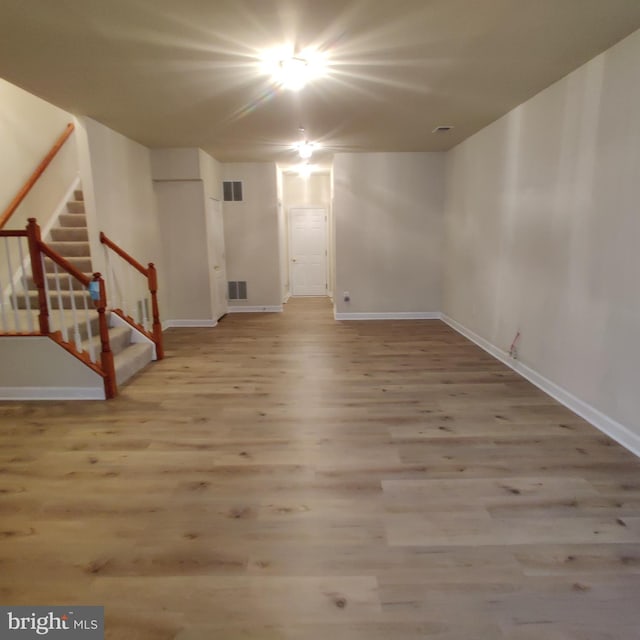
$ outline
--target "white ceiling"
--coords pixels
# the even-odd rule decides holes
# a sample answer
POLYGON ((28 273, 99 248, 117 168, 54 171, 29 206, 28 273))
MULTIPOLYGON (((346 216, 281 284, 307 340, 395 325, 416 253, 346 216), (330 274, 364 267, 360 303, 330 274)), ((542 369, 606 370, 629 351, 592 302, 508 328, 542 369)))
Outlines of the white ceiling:
POLYGON ((342 151, 435 151, 448 149, 640 27, 640 0, 2 0, 0 7, 0 76, 78 115, 89 116, 150 147, 201 147, 221 161, 275 161, 285 164, 296 160, 288 145, 299 139, 298 126, 304 126, 310 139, 321 141, 327 151, 313 158, 327 161, 332 153, 342 151), (301 48, 316 46, 327 54, 330 74, 297 93, 277 89, 257 68, 259 53, 288 41, 301 48), (455 125, 450 133, 431 134, 436 125, 455 125))

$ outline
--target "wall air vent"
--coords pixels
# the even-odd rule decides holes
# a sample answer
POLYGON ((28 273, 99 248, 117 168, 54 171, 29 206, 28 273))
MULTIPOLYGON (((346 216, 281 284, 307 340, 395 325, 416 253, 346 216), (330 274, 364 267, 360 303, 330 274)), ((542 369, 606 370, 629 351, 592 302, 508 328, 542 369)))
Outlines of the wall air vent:
POLYGON ((432 133, 445 133, 452 130, 454 127, 451 125, 442 125, 438 126, 432 130, 432 133))
POLYGON ((228 281, 228 300, 247 300, 247 281, 228 281))
POLYGON ((236 201, 243 201, 243 183, 240 181, 223 181, 223 199, 225 202, 236 201))

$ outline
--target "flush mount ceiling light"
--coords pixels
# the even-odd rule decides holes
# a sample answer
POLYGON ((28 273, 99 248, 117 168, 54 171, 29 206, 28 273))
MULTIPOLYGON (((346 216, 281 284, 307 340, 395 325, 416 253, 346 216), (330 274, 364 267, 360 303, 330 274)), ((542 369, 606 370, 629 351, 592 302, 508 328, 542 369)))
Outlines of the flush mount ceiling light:
POLYGON ((306 84, 308 80, 308 61, 300 57, 290 57, 279 61, 279 67, 274 75, 274 79, 285 88, 295 91, 301 90, 306 84))
POLYGON ((291 45, 279 49, 273 50, 262 55, 262 70, 270 74, 276 84, 292 91, 299 91, 310 81, 324 74, 326 67, 323 56, 320 52, 307 50, 296 53, 291 45))
POLYGON ((317 146, 317 144, 306 141, 302 141, 293 146, 298 151, 299 155, 302 159, 309 159, 312 155, 317 146))

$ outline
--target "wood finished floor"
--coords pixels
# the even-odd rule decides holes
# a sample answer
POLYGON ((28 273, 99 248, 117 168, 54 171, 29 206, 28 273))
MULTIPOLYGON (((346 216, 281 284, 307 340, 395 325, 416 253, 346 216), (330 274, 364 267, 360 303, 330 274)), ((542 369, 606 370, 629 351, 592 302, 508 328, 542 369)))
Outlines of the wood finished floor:
POLYGON ((637 640, 640 636, 640 461, 439 321, 335 322, 325 299, 292 299, 283 314, 238 314, 225 318, 217 329, 173 329, 166 333, 166 359, 143 372, 113 402, 0 403, 0 604, 98 604, 106 606, 106 638, 128 640, 387 640, 637 640))

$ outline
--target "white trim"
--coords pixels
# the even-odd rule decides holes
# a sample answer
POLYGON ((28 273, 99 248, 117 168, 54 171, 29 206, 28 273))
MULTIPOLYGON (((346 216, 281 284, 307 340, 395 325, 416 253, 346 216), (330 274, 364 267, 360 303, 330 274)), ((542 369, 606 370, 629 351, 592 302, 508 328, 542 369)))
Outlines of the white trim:
POLYGON ((163 331, 169 328, 179 328, 194 327, 211 328, 217 326, 217 320, 205 319, 200 320, 196 319, 177 319, 175 320, 167 320, 162 322, 163 331))
POLYGON ((104 386, 99 387, 0 387, 0 400, 67 400, 105 400, 104 386))
POLYGON ((533 384, 636 455, 640 458, 640 435, 635 433, 628 427, 614 420, 529 367, 510 357, 508 353, 500 349, 480 336, 446 315, 442 313, 442 320, 456 331, 476 344, 491 355, 505 364, 533 384))
POLYGON ((334 310, 334 318, 337 320, 428 320, 441 319, 441 312, 380 312, 350 313, 338 312, 334 310))
POLYGON ((264 312, 283 312, 283 305, 270 305, 268 306, 228 306, 228 313, 241 313, 264 312))

